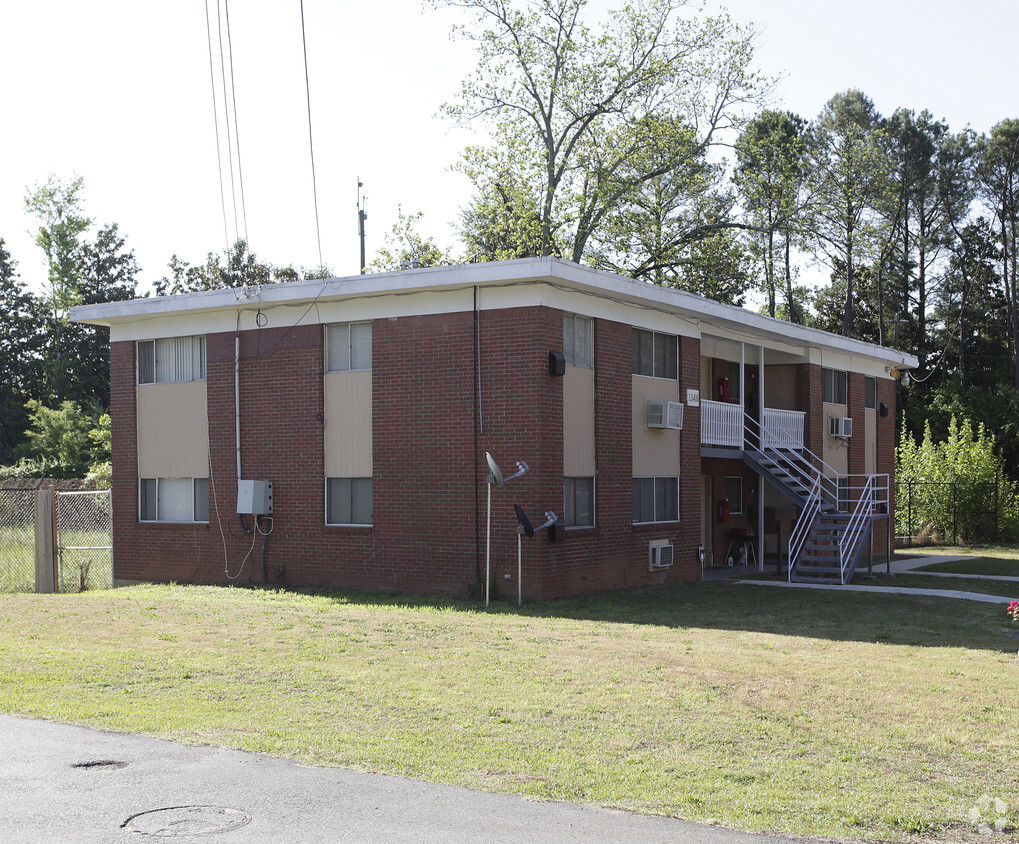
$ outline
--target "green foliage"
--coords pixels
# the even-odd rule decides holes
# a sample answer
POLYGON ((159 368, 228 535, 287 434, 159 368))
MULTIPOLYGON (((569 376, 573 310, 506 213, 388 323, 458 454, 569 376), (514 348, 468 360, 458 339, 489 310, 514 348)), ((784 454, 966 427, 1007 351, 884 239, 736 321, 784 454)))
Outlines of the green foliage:
POLYGON ((437 245, 432 238, 425 238, 415 230, 423 215, 423 211, 407 215, 402 211, 402 207, 398 206, 398 218, 385 238, 384 244, 368 267, 368 272, 383 272, 401 269, 406 266, 429 267, 455 263, 437 245))
POLYGON ((0 238, 0 325, 0 464, 8 463, 14 458, 14 449, 24 440, 23 433, 28 421, 24 405, 26 398, 40 392, 43 380, 43 352, 46 342, 44 309, 39 300, 26 290, 17 273, 16 264, 5 247, 4 240, 0 238))
POLYGON ((741 107, 758 96, 762 83, 750 70, 752 35, 723 15, 714 17, 690 14, 688 0, 639 0, 607 15, 597 26, 590 25, 584 0, 545 0, 529 4, 510 0, 435 0, 435 5, 463 7, 472 14, 472 24, 456 28, 457 35, 475 42, 478 68, 464 83, 458 101, 444 106, 445 113, 460 121, 483 120, 493 141, 490 146, 468 148, 461 168, 475 184, 479 194, 463 218, 465 243, 484 258, 529 255, 560 255, 579 262, 606 236, 600 252, 611 253, 622 238, 609 227, 610 216, 640 202, 641 188, 670 173, 682 178, 688 165, 699 169, 707 150, 720 142, 719 134, 737 124, 741 107))
MULTIPOLYGON (((289 282, 298 280, 301 275, 291 266, 279 268, 265 262, 259 261, 256 254, 249 251, 246 241, 239 238, 229 250, 225 250, 221 255, 209 252, 204 265, 193 265, 173 255, 169 261, 170 277, 164 276, 154 284, 158 296, 289 282)), ((309 278, 328 277, 328 267, 319 267, 306 272, 309 278)))
POLYGON ((34 468, 47 470, 48 476, 58 478, 83 478, 93 463, 109 459, 109 415, 86 411, 77 402, 63 401, 58 408, 50 408, 33 399, 26 403, 31 425, 26 432, 27 441, 18 451, 19 456, 28 460, 22 467, 27 470, 34 468))
POLYGON ((880 118, 872 101, 859 91, 852 90, 836 95, 826 104, 811 135, 807 182, 811 197, 805 223, 805 237, 817 250, 816 255, 845 278, 841 334, 849 336, 854 334, 854 311, 857 267, 874 259, 880 235, 881 220, 878 211, 886 199, 889 189, 889 165, 881 146, 883 131, 880 118))
POLYGON ((792 282, 789 245, 795 232, 800 229, 807 150, 807 122, 791 112, 764 111, 749 123, 736 143, 736 166, 733 179, 744 201, 747 214, 760 238, 764 272, 763 287, 768 297, 767 313, 777 317, 779 278, 776 262, 782 261, 785 292, 785 313, 802 318, 792 282))
POLYGON ((896 454, 896 480, 899 485, 914 482, 911 507, 913 524, 937 537, 956 535, 964 542, 986 542, 994 538, 990 533, 996 518, 1000 539, 1011 539, 1019 536, 1019 504, 1016 499, 1016 484, 1002 478, 1002 460, 995 452, 993 440, 981 423, 975 427, 968 418, 957 419, 953 414, 949 423, 947 438, 936 442, 932 437, 930 423, 925 425, 923 437, 919 442, 904 430, 896 454))

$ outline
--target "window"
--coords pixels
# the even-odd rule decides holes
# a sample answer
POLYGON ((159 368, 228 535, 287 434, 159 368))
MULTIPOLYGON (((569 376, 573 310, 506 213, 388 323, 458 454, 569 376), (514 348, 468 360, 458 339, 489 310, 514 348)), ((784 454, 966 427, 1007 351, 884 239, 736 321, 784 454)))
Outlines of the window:
POLYGON ((326 523, 330 525, 372 525, 372 478, 328 478, 326 482, 326 523))
POLYGON ((370 322, 327 325, 326 330, 327 362, 327 372, 352 371, 370 371, 372 367, 372 326, 370 322))
POLYGON ((678 338, 674 335, 663 334, 646 330, 634 328, 632 332, 632 374, 678 380, 678 338))
POLYGON ((864 380, 865 392, 865 408, 877 409, 877 398, 876 394, 877 390, 876 377, 865 376, 864 380))
POLYGON ((633 523, 667 522, 679 520, 679 479, 675 477, 633 478, 633 523))
POLYGON ((594 526, 594 477, 589 477, 564 478, 564 523, 569 527, 594 526))
POLYGON ((588 368, 593 368, 593 319, 572 315, 564 315, 563 326, 563 348, 566 364, 573 366, 588 368))
POLYGON ((206 337, 202 335, 196 336, 167 338, 137 342, 137 350, 138 384, 199 381, 206 379, 206 337))
POLYGON ((209 519, 209 478, 156 478, 139 480, 139 520, 145 522, 184 522, 207 523, 209 519))
POLYGON ((729 512, 734 515, 743 513, 743 482, 744 480, 742 476, 727 476, 725 479, 725 494, 730 506, 729 512))
POLYGON ((822 369, 822 399, 824 403, 847 404, 847 372, 829 369, 822 369))

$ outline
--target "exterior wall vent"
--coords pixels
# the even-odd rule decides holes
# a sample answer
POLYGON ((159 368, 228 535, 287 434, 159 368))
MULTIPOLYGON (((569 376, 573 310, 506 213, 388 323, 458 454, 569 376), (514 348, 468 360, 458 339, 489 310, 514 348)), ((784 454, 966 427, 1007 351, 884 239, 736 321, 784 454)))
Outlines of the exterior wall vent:
POLYGON ((843 438, 852 438, 852 418, 848 417, 840 417, 830 416, 828 419, 828 434, 830 437, 843 438))
POLYGON ((683 426, 684 405, 680 402, 650 401, 647 403, 646 420, 647 427, 681 430, 683 426))

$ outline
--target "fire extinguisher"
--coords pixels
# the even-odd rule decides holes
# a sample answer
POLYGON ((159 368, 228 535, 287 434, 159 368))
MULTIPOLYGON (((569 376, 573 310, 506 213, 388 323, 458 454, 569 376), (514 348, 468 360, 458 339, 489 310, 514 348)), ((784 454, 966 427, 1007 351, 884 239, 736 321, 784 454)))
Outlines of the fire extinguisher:
POLYGON ((722 523, 726 523, 729 521, 730 511, 730 502, 728 498, 719 499, 718 506, 718 521, 722 523))
POLYGON ((725 376, 718 377, 718 401, 728 401, 730 396, 730 385, 729 378, 725 376))

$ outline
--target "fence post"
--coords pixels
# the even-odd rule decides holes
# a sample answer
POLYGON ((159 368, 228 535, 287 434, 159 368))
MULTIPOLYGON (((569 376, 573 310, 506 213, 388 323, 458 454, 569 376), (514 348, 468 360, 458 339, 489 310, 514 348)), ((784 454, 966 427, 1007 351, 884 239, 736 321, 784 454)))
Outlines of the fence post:
POLYGON ((913 543, 912 518, 912 492, 913 482, 911 480, 907 482, 907 510, 908 514, 907 519, 907 524, 908 546, 912 547, 913 543))
POLYGON ((53 487, 37 490, 35 500, 35 581, 37 593, 53 593, 55 589, 54 575, 55 539, 53 512, 54 497, 53 487))
POLYGON ((953 490, 953 545, 957 545, 957 480, 952 482, 953 490))
POLYGON ((994 532, 995 542, 1000 541, 999 536, 1000 515, 999 504, 999 497, 1000 473, 996 473, 995 481, 994 510, 994 522, 995 528, 994 532))

